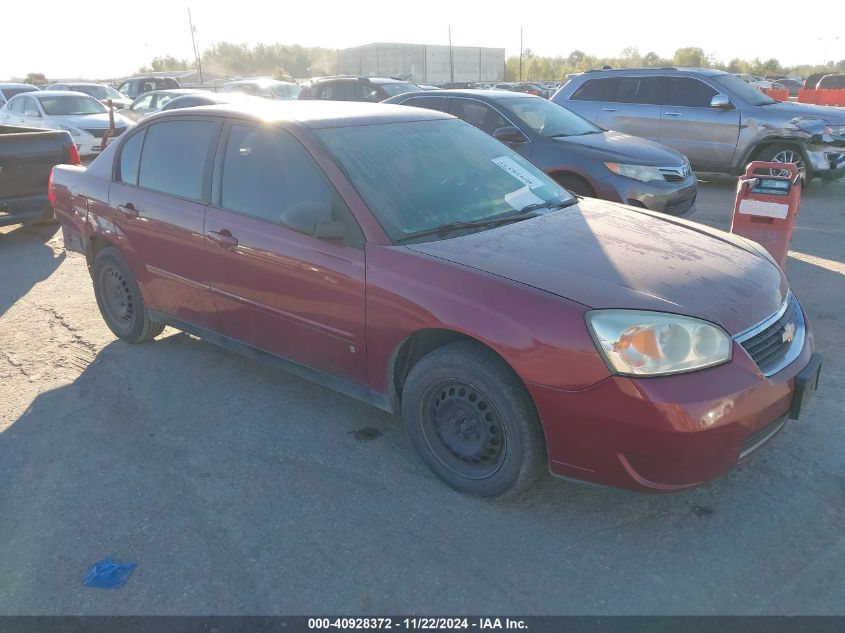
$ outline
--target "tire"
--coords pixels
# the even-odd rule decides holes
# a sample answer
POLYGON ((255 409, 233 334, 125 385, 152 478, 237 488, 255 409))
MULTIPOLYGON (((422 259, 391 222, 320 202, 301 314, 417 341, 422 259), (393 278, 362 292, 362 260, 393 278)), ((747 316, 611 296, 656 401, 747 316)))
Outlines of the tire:
MULTIPOLYGON (((806 183, 813 179, 813 175, 807 164, 801 149, 793 145, 787 144, 776 144, 765 147, 757 153, 755 160, 771 162, 796 162, 795 160, 786 160, 791 157, 798 158, 797 165, 804 170, 806 183)), ((790 172, 771 169, 769 175, 783 175, 788 176, 790 172)))
POLYGON ((139 286, 119 252, 114 247, 105 247, 96 254, 93 264, 93 276, 95 295, 99 309, 109 329, 119 338, 130 343, 139 343, 153 338, 163 331, 164 325, 150 320, 139 286))
POLYGON ((459 341, 440 348, 423 357, 410 371, 402 391, 402 417, 412 443, 422 459, 435 475, 452 488, 462 493, 483 497, 513 496, 523 491, 535 481, 547 467, 544 435, 534 406, 525 388, 510 368, 492 351, 473 341, 459 341))
POLYGON ((583 178, 574 174, 563 173, 554 175, 553 178, 556 182, 573 194, 584 197, 596 197, 595 189, 583 178))

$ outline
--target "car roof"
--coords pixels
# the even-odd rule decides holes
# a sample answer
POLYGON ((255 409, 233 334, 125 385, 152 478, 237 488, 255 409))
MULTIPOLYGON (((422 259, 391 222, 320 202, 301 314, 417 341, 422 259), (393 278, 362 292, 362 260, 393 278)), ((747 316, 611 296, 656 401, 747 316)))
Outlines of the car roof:
POLYGON ((320 129, 443 119, 455 119, 451 115, 432 110, 385 104, 361 102, 300 100, 280 101, 268 101, 201 106, 194 109, 173 110, 157 114, 147 119, 151 121, 173 116, 196 116, 198 109, 208 115, 249 119, 264 123, 297 123, 311 129, 320 129))
POLYGON ((294 83, 280 80, 270 79, 245 79, 241 80, 234 80, 226 83, 225 86, 244 85, 256 85, 260 86, 277 85, 298 85, 294 83))
POLYGON ((197 88, 181 88, 177 89, 158 89, 145 92, 141 94, 138 98, 151 94, 177 94, 182 95, 210 92, 210 91, 205 90, 197 88))
POLYGON ((466 97, 473 98, 484 101, 496 101, 504 99, 509 99, 542 98, 523 93, 506 90, 493 89, 489 90, 469 89, 444 89, 436 91, 431 94, 422 94, 418 92, 406 93, 393 98, 403 97, 408 98, 414 97, 423 98, 435 98, 451 96, 466 97))
POLYGON ((327 81, 340 80, 344 79, 366 81, 376 84, 395 83, 413 83, 406 80, 397 79, 390 77, 365 76, 345 75, 337 75, 339 76, 334 76, 315 78, 312 82, 317 83, 327 81))
POLYGON ((5 82, 0 82, 0 89, 11 88, 31 88, 35 90, 41 90, 37 86, 30 84, 25 83, 5 82))
POLYGON ((36 94, 26 93, 28 97, 29 95, 38 99, 45 98, 54 98, 57 96, 72 96, 85 97, 93 99, 91 96, 83 92, 67 90, 51 90, 47 91, 40 91, 36 94))
POLYGON ((600 70, 596 69, 586 71, 577 77, 586 79, 593 78, 602 74, 613 75, 636 74, 640 75, 644 73, 661 75, 668 74, 677 74, 682 75, 695 74, 707 76, 725 75, 729 73, 721 70, 710 68, 678 67, 664 67, 656 68, 651 67, 647 68, 617 68, 600 70))
POLYGON ((57 85, 90 86, 104 86, 108 87, 106 84, 94 82, 80 82, 73 81, 69 82, 57 82, 50 85, 57 85))

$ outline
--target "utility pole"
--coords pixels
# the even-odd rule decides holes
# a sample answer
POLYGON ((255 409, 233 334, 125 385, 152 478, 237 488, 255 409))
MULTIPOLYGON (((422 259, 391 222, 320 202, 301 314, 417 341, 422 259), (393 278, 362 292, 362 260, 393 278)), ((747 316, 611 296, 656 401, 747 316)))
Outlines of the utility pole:
POLYGON ((192 46, 195 56, 196 63, 199 76, 199 82, 201 86, 204 83, 203 80, 202 68, 199 53, 196 45, 195 34, 196 30, 192 22, 190 7, 187 8, 190 30, 191 30, 192 46))
POLYGON ((451 33, 451 28, 450 24, 448 28, 449 48, 450 70, 450 82, 454 82, 454 70, 453 55, 451 33))
POLYGON ((519 69, 519 81, 521 82, 523 77, 523 73, 522 69, 523 65, 523 27, 520 27, 520 46, 519 69))

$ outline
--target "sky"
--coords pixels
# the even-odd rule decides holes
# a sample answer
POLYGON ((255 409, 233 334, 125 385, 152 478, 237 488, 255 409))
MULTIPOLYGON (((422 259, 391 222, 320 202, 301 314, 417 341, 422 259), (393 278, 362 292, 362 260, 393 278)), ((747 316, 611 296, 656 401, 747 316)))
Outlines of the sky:
POLYGON ((804 0, 793 29, 795 2, 769 0, 758 8, 728 0, 671 3, 606 0, 600 3, 535 0, 528 2, 433 0, 419 2, 376 0, 192 0, 144 0, 141 4, 119 0, 40 0, 36 15, 31 3, 4 0, 0 13, 0 37, 4 51, 0 58, 0 81, 38 71, 50 78, 114 78, 132 74, 158 56, 193 57, 186 9, 190 5, 200 49, 219 41, 254 44, 278 42, 336 49, 376 42, 447 44, 450 24, 453 45, 504 47, 508 56, 519 54, 521 26, 525 47, 540 55, 566 55, 577 49, 599 56, 616 56, 629 45, 670 58, 679 47, 696 46, 719 59, 777 58, 785 66, 845 59, 845 3, 841 0, 804 0))

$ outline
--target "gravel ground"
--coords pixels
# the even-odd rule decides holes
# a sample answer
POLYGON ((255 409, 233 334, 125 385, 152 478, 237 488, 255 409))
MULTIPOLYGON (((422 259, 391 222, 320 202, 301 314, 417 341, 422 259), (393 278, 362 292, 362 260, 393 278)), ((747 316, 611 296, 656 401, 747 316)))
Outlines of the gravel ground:
MULTIPOLYGON (((826 358, 820 389, 804 415, 742 469, 693 491, 653 497, 545 479, 523 499, 494 503, 460 496, 440 484, 418 460, 397 421, 378 410, 170 329, 154 342, 134 347, 115 340, 98 314, 83 258, 64 254, 57 227, 0 228, 0 496, 0 614, 310 614, 314 613, 729 614, 845 614, 845 441, 842 388, 845 371, 845 183, 815 184, 806 194, 787 269, 794 288, 810 314, 819 348, 826 358), (91 564, 108 556, 139 563, 127 586, 115 592, 84 588, 80 581, 91 564)), ((732 208, 733 180, 703 177, 698 209, 691 219, 727 229, 732 208)))

